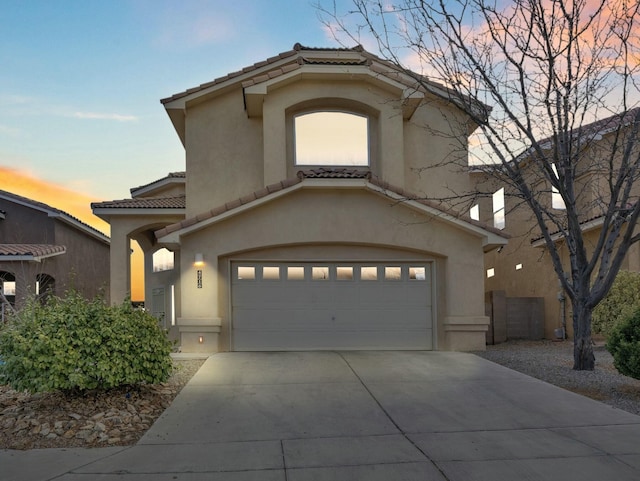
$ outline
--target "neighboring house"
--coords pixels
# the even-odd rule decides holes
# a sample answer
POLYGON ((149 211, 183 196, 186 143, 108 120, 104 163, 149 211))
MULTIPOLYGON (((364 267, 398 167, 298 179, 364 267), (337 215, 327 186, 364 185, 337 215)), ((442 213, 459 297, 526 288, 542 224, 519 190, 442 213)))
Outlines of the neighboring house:
POLYGON ((19 307, 27 296, 35 294, 43 296, 48 294, 63 295, 67 289, 74 288, 90 299, 101 293, 109 300, 109 238, 100 232, 67 213, 42 203, 0 189, 0 289, 13 305, 19 307))
POLYGON ((363 49, 315 49, 296 45, 293 49, 162 101, 186 152, 186 173, 176 173, 131 191, 133 198, 92 204, 93 212, 111 224, 111 301, 118 302, 130 289, 129 240, 138 240, 145 254, 145 296, 147 307, 180 337, 182 351, 345 349, 422 349, 461 350, 484 349, 488 320, 484 312, 484 253, 507 243, 507 235, 442 206, 419 199, 447 196, 450 189, 469 190, 472 186, 470 177, 447 167, 445 159, 466 155, 466 138, 475 128, 454 104, 441 101, 442 86, 425 82, 426 88, 363 49), (465 124, 464 134, 451 126, 465 124))
MULTIPOLYGON (((485 287, 488 299, 497 300, 504 310, 504 300, 517 299, 520 305, 529 306, 529 312, 507 312, 507 320, 514 329, 515 333, 506 337, 521 337, 528 332, 536 331, 539 337, 554 339, 561 336, 563 327, 570 339, 573 335, 571 304, 563 291, 548 254, 546 246, 531 210, 516 197, 512 196, 508 186, 477 172, 472 175, 483 190, 487 190, 487 184, 492 185, 495 193, 493 198, 481 200, 477 210, 480 220, 493 221, 495 226, 509 232, 511 237, 508 246, 487 253, 485 259, 486 274, 485 287), (543 304, 533 302, 537 297, 543 304), (537 326, 521 325, 528 322, 537 326)), ((606 175, 615 137, 619 130, 621 135, 627 135, 625 128, 636 116, 638 110, 632 110, 622 117, 615 115, 584 126, 580 135, 580 160, 576 167, 578 209, 586 246, 589 253, 597 242, 603 223, 603 213, 609 200, 606 175)), ((534 191, 543 199, 544 205, 562 221, 564 205, 560 196, 547 181, 539 180, 534 191)), ((621 269, 640 272, 640 245, 635 243, 628 252, 621 269)), ((553 239, 560 247, 560 253, 565 266, 565 271, 569 271, 569 258, 564 237, 556 227, 550 227, 553 239)), ((524 175, 541 175, 534 172, 527 174, 527 164, 530 160, 526 152, 518 160, 524 163, 524 175)), ((548 148, 553 147, 549 140, 548 148)))

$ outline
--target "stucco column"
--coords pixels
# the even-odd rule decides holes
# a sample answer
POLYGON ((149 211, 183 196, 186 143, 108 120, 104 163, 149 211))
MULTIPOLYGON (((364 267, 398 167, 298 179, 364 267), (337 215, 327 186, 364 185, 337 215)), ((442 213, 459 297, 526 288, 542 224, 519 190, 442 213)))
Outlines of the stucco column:
POLYGON ((205 245, 183 246, 180 252, 181 292, 181 310, 182 314, 177 320, 182 352, 202 352, 213 353, 219 351, 219 335, 221 328, 221 319, 217 316, 219 309, 218 303, 219 273, 217 256, 207 249, 205 245), (196 253, 203 254, 202 263, 194 263, 196 253))
POLYGON ((35 292, 35 282, 36 282, 34 270, 29 262, 21 262, 19 268, 15 270, 14 274, 15 278, 15 308, 18 310, 24 306, 27 298, 35 292))
MULTIPOLYGON (((485 315, 483 289, 478 287, 484 285, 484 269, 483 264, 471 256, 467 259, 459 259, 449 258, 447 264, 446 296, 447 302, 447 313, 443 325, 445 333, 445 350, 464 351, 484 350, 486 346, 486 335, 489 325, 489 317, 485 315)), ((460 258, 470 253, 461 253, 460 258)))
POLYGON ((267 186, 281 181, 286 178, 287 155, 286 148, 286 123, 284 110, 279 110, 275 109, 278 105, 273 106, 269 102, 265 102, 263 109, 264 155, 264 185, 267 186))
POLYGON ((130 294, 131 290, 131 262, 130 258, 131 254, 130 241, 127 230, 116 222, 112 221, 111 226, 110 259, 110 300, 112 304, 119 304, 130 294))

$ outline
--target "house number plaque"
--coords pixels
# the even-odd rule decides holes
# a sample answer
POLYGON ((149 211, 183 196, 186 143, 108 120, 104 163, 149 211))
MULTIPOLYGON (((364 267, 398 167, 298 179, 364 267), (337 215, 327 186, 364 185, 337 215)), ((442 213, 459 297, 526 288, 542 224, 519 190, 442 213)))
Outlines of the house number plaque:
POLYGON ((198 289, 202 288, 202 270, 197 270, 197 287, 198 289))

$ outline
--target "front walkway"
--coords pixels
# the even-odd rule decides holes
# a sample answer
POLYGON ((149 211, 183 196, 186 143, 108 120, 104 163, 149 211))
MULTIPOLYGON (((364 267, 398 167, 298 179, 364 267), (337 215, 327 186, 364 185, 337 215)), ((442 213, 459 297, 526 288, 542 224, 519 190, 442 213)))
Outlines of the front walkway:
POLYGON ((55 462, 49 451, 0 452, 1 479, 32 481, 56 478, 61 481, 118 480, 233 480, 303 481, 312 480, 417 480, 450 481, 541 480, 584 481, 608 479, 640 480, 640 417, 610 407, 515 372, 470 354, 441 352, 308 352, 304 353, 226 353, 213 355, 135 447, 66 451, 55 462), (26 476, 26 472, 48 457, 48 472, 26 476))

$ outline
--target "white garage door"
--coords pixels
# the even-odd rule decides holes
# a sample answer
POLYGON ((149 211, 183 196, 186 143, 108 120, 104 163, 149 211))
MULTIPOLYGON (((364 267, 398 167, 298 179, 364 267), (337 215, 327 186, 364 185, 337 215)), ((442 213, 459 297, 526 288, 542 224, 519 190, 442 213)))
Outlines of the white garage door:
POLYGON ((233 350, 301 350, 366 349, 433 349, 432 284, 432 268, 430 263, 399 263, 369 264, 341 262, 337 263, 238 263, 232 263, 231 275, 232 331, 233 350))

